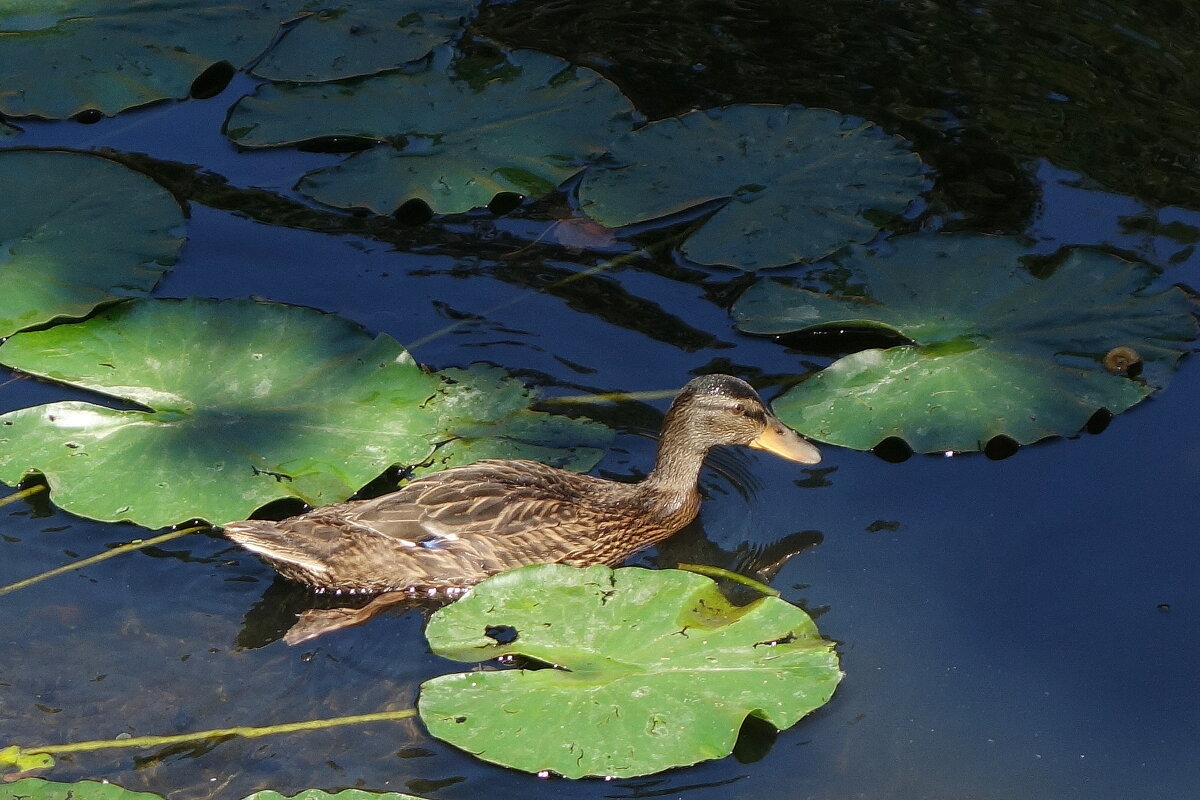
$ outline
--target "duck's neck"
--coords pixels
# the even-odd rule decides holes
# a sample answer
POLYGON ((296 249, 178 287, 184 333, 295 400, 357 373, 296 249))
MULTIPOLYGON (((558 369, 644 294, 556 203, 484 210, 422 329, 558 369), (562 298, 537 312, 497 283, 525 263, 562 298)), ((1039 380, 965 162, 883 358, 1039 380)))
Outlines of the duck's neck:
POLYGON ((660 441, 656 461, 653 469, 640 485, 646 490, 659 495, 686 497, 693 495, 697 490, 698 477, 706 452, 686 437, 663 435, 660 441))

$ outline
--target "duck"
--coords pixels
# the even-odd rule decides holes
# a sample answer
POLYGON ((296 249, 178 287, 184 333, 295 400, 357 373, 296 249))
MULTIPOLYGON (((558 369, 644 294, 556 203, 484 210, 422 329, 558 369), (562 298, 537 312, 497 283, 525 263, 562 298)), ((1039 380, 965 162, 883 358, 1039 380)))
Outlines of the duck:
POLYGON ((702 501, 697 479, 706 454, 716 446, 739 445, 766 451, 799 464, 817 464, 821 457, 817 448, 779 420, 747 382, 729 375, 711 374, 692 379, 675 396, 663 420, 654 467, 641 481, 621 482, 560 469, 533 460, 489 459, 427 475, 374 499, 339 502, 279 521, 251 520, 228 523, 222 529, 227 537, 258 556, 284 577, 323 592, 358 594, 408 593, 431 596, 458 594, 493 574, 533 563, 614 566, 685 527, 697 516, 702 501))

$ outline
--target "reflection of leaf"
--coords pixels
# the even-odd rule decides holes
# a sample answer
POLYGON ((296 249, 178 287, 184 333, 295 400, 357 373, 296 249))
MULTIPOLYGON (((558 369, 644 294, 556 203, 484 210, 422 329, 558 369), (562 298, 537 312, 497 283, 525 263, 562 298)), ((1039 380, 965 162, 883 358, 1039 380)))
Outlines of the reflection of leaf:
POLYGON ((200 0, 9 0, 0 5, 0 45, 5 53, 0 71, 0 112, 12 116, 63 118, 91 108, 110 115, 128 108, 168 98, 185 98, 193 81, 210 66, 223 60, 241 67, 269 45, 281 21, 287 18, 296 2, 265 3, 260 0, 227 0, 221 3, 200 0))
POLYGON ((0 186, 4 187, 4 212, 0 217, 0 275, 4 287, 0 294, 0 337, 60 317, 81 317, 105 301, 148 293, 175 259, 182 242, 183 211, 170 193, 145 176, 106 159, 80 153, 17 150, 0 152, 0 186))
MULTIPOLYGON (((73 783, 52 782, 37 778, 29 778, 7 785, 6 796, 26 800, 162 800, 160 795, 129 790, 112 783, 86 780, 73 783)), ((256 792, 248 796, 243 800, 422 800, 412 795, 388 792, 379 793, 353 789, 332 793, 317 789, 309 789, 294 795, 282 795, 277 792, 268 790, 256 792)))
POLYGON ((424 56, 434 47, 445 42, 460 30, 473 5, 473 0, 356 0, 341 5, 337 2, 308 4, 320 8, 296 23, 253 69, 254 74, 273 80, 302 81, 325 81, 370 74, 400 66, 424 56))
POLYGON ((388 214, 410 199, 419 198, 437 212, 455 213, 486 205, 500 192, 542 196, 576 172, 612 138, 629 127, 632 108, 616 88, 593 72, 544 54, 518 50, 501 63, 482 68, 472 60, 448 66, 441 61, 419 74, 394 73, 346 84, 266 85, 234 106, 226 127, 229 137, 247 148, 286 145, 329 136, 361 137, 393 143, 355 154, 337 166, 313 171, 302 180, 298 188, 319 201, 336 207, 361 207, 388 214))
POLYGON ((782 730, 828 701, 841 676, 831 643, 820 637, 813 622, 801 609, 769 596, 742 607, 731 607, 710 579, 689 572, 536 565, 495 576, 474 588, 464 599, 435 613, 426 632, 435 653, 461 661, 481 661, 512 653, 558 667, 535 670, 473 671, 438 677, 422 685, 418 711, 431 733, 484 759, 531 772, 550 770, 568 777, 641 775, 729 754, 745 717, 753 714, 782 730))
POLYGON ((722 207, 680 247, 689 258, 703 264, 724 264, 750 270, 821 258, 848 243, 869 241, 879 229, 861 214, 865 210, 899 213, 916 197, 922 187, 921 162, 898 137, 882 135, 873 125, 829 111, 790 107, 746 105, 693 113, 652 123, 623 137, 611 146, 612 161, 590 167, 579 188, 581 208, 600 223, 614 227, 666 216, 713 200, 723 201, 722 207))
POLYGON ((968 235, 899 237, 890 255, 859 247, 837 261, 865 283, 869 297, 831 297, 769 280, 754 284, 732 309, 739 328, 750 333, 778 334, 829 326, 888 328, 914 343, 886 350, 868 350, 845 357, 774 401, 775 411, 790 425, 819 440, 866 450, 891 435, 903 438, 916 451, 976 450, 998 434, 1022 443, 1077 432, 1097 409, 1119 414, 1148 395, 1152 387, 1104 371, 1103 356, 1117 346, 1133 347, 1145 361, 1148 382, 1162 385, 1198 329, 1185 293, 1175 288, 1153 295, 1145 291, 1157 275, 1152 268, 1093 251, 1074 250, 1047 276, 1035 280, 1018 261, 1028 253, 1016 240, 968 235))
MULTIPOLYGON (((15 411, 0 417, 0 479, 14 484, 30 471, 44 473, 61 508, 100 520, 130 520, 154 528, 198 517, 217 524, 243 518, 272 500, 293 497, 315 506, 342 500, 393 464, 417 465, 432 456, 435 444, 454 437, 459 426, 482 437, 501 436, 515 455, 523 452, 523 441, 561 440, 560 427, 574 424, 581 440, 595 439, 595 424, 552 420, 545 436, 538 423, 551 415, 534 415, 518 401, 528 395, 491 375, 486 378, 505 402, 490 407, 471 393, 471 372, 457 372, 453 383, 424 372, 396 342, 385 335, 372 339, 356 325, 312 310, 246 301, 139 301, 116 306, 87 321, 14 336, 0 348, 0 360, 6 365, 142 405, 150 410, 114 410, 83 402, 63 402, 15 411)), ((586 467, 587 458, 570 451, 534 448, 533 452, 586 467)))

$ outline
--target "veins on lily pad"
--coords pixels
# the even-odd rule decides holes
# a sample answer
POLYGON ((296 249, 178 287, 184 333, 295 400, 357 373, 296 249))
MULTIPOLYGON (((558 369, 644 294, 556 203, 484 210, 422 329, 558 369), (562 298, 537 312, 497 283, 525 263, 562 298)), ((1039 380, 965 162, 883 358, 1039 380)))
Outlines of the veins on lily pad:
POLYGON ((744 332, 776 335, 831 327, 883 329, 906 338, 910 344, 849 354, 777 398, 773 406, 781 419, 816 440, 868 450, 889 437, 899 437, 917 452, 978 450, 999 435, 1024 445, 1051 436, 1076 434, 1099 409, 1120 414, 1162 386, 1198 334, 1193 305, 1178 287, 1154 292, 1155 268, 1094 250, 1073 249, 1037 277, 1022 263, 1030 254, 1023 242, 1009 238, 960 234, 905 236, 879 248, 859 247, 833 259, 864 290, 862 295, 828 295, 772 279, 753 284, 732 307, 737 327, 744 332), (1130 360, 1121 347, 1133 352, 1141 368, 1114 370, 1112 364, 1130 360))

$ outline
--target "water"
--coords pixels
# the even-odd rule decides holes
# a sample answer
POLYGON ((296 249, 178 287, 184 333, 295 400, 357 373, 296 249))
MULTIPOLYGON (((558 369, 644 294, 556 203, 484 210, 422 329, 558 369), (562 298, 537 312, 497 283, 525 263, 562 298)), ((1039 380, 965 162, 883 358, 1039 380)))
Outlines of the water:
MULTIPOLYGON (((253 790, 358 787, 447 798, 500 797, 872 798, 1005 800, 1026 796, 1093 800, 1190 797, 1200 783, 1200 614, 1195 499, 1200 479, 1199 374, 1192 356, 1167 390, 1116 419, 1104 433, 1026 447, 1006 461, 925 455, 894 466, 867 454, 826 448, 826 462, 811 470, 746 451, 719 452, 702 479, 709 496, 698 528, 634 562, 717 561, 785 539, 807 545, 772 581, 838 644, 847 677, 831 703, 757 753, 636 780, 565 782, 490 767, 429 738, 416 721, 151 751, 107 751, 61 759, 54 779, 101 778, 179 798, 239 798, 253 790)), ((1047 253, 1064 244, 1104 244, 1164 267, 1169 281, 1200 285, 1200 262, 1177 223, 1200 229, 1200 184, 1182 154, 1196 127, 1178 103, 1198 73, 1190 45, 1199 29, 1191 13, 1161 2, 1120 9, 1106 5, 842 3, 799 11, 787 3, 653 5, 515 3, 484 11, 477 30, 604 69, 652 117, 728 102, 799 102, 863 114, 913 139, 939 173, 922 225, 1027 234, 1047 253), (1141 115, 1132 124, 1119 96, 1141 115)), ((770 341, 738 335, 717 302, 737 276, 659 260, 603 273, 571 287, 552 283, 592 265, 535 249, 506 260, 551 224, 534 209, 379 235, 333 235, 257 223, 243 214, 192 203, 184 255, 155 293, 160 296, 265 297, 335 312, 415 346, 417 360, 438 368, 486 360, 520 372, 553 393, 674 390, 696 372, 720 369, 754 377, 797 373, 798 358, 770 341)), ((267 567, 217 536, 195 535, 54 579, 0 599, 7 623, 0 650, 0 725, 4 742, 50 743, 298 720, 412 706, 420 681, 459 667, 427 653, 419 613, 384 618, 292 649, 273 639, 286 620, 286 596, 267 567)), ((290 152, 237 154, 219 134, 224 110, 252 84, 242 77, 214 100, 157 106, 96 124, 36 123, 5 146, 110 147, 203 166, 240 187, 262 187, 289 196, 299 173, 338 157, 290 152)), ((0 509, 0 584, 147 534, 141 528, 84 521, 37 500, 0 509)), ((624 430, 600 471, 625 476, 650 467, 656 417, 636 410, 617 418, 624 430)), ((30 380, 0 385, 0 411, 74 395, 30 380)))

